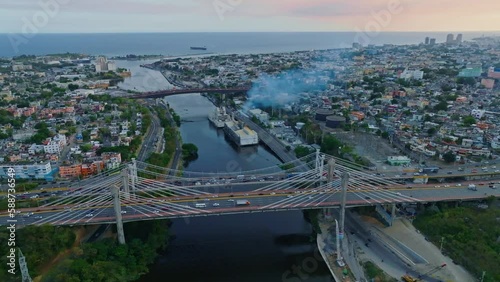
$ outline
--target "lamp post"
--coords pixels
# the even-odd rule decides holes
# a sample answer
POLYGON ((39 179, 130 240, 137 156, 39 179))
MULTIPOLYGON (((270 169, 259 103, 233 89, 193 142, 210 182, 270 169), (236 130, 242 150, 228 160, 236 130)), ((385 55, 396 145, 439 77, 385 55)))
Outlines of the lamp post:
POLYGON ((443 236, 441 239, 440 250, 440 252, 442 252, 443 244, 445 239, 443 236))

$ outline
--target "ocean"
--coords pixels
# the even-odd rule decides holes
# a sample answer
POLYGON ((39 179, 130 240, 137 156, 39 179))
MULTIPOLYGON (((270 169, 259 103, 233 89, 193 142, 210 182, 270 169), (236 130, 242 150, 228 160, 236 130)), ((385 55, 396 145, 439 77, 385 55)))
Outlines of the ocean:
MULTIPOLYGON (((177 56, 210 53, 222 54, 235 53, 239 54, 254 53, 287 52, 320 49, 344 48, 352 46, 353 42, 378 45, 387 44, 394 44, 398 45, 422 43, 426 37, 436 38, 437 42, 445 42, 447 32, 434 33, 418 32, 384 32, 377 34, 369 34, 361 32, 274 32, 265 33, 261 32, 249 33, 151 33, 69 34, 36 34, 29 38, 22 35, 6 34, 0 34, 0 57, 9 57, 23 55, 41 55, 70 52, 92 55, 118 56, 127 54, 177 56), (191 46, 203 46, 208 47, 206 51, 189 50, 191 46)), ((468 32, 463 34, 463 39, 467 40, 484 35, 495 35, 495 33, 468 32)))

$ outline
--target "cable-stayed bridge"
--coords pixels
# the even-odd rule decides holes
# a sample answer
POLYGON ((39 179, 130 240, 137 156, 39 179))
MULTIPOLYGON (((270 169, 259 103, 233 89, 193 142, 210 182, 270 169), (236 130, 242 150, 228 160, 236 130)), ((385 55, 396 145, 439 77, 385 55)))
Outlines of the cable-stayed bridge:
MULTIPOLYGON (((357 206, 411 202, 424 202, 484 198, 483 193, 475 193, 464 187, 449 187, 435 188, 424 185, 420 187, 409 187, 384 178, 375 176, 363 167, 345 160, 322 154, 316 153, 279 166, 243 172, 203 173, 199 172, 181 172, 163 168, 136 161, 124 165, 114 170, 105 172, 80 182, 80 187, 72 190, 62 197, 54 198, 39 207, 23 209, 18 217, 18 225, 79 225, 113 223, 119 220, 125 222, 170 218, 287 210, 310 209, 338 207, 342 202, 341 176, 349 177, 346 187, 346 206, 357 206), (35 214, 28 216, 21 216, 31 213, 35 214)), ((0 224, 7 224, 8 212, 1 212, 0 217, 0 224)), ((499 196, 495 189, 489 194, 499 196)))

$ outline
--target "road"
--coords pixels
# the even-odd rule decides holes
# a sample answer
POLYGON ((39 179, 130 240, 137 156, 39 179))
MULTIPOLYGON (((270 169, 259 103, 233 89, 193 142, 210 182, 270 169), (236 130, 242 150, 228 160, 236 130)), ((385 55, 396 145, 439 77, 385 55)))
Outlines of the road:
POLYGON ((156 150, 155 144, 157 143, 154 139, 161 137, 159 134, 161 128, 160 121, 156 114, 148 107, 148 110, 150 110, 151 118, 151 126, 147 132, 146 136, 143 141, 140 151, 137 157, 137 160, 141 161, 145 161, 149 156, 151 152, 156 151, 156 150))
MULTIPOLYGON (((124 222, 162 218, 174 218, 192 216, 206 216, 210 214, 226 214, 246 212, 257 212, 277 210, 286 210, 303 209, 339 206, 341 194, 333 188, 326 192, 322 190, 308 189, 308 190, 280 192, 263 191, 259 192, 246 192, 201 195, 203 196, 170 197, 158 198, 136 202, 127 203, 122 200, 122 206, 127 213, 122 215, 124 222), (239 199, 251 201, 249 206, 236 206, 235 201, 239 199), (206 207, 200 208, 197 204, 206 203, 206 207)), ((382 203, 416 202, 419 200, 425 202, 477 199, 492 195, 500 198, 500 189, 492 189, 480 186, 476 192, 463 187, 452 187, 430 188, 422 188, 391 190, 364 190, 347 191, 347 206, 371 205, 382 203)), ((68 206, 49 207, 45 210, 39 208, 23 209, 23 215, 18 215, 19 225, 35 223, 43 223, 47 217, 61 225, 78 224, 87 224, 110 223, 114 222, 114 209, 110 206, 99 207, 92 203, 87 206, 72 207, 68 206), (35 212, 30 216, 24 216, 27 211, 35 212)), ((0 224, 5 225, 8 219, 5 211, 0 214, 0 224)))
MULTIPOLYGON (((180 143, 179 137, 175 139, 176 150, 172 161, 171 168, 172 169, 169 173, 169 175, 174 176, 175 173, 178 167, 179 161, 182 154, 181 141, 180 143)), ((160 104, 163 107, 167 110, 167 117, 172 127, 176 128, 177 126, 171 114, 169 109, 166 104, 164 100, 162 100, 160 104)))
MULTIPOLYGON (((411 264, 401 258, 401 254, 397 255, 396 254, 399 250, 392 248, 394 247, 380 238, 381 237, 376 236, 363 225, 361 219, 350 210, 346 212, 345 228, 350 238, 350 243, 356 245, 361 245, 370 252, 376 255, 377 260, 373 262, 383 268, 384 265, 390 266, 391 269, 395 269, 398 274, 398 278, 405 274, 409 274, 414 277, 418 277, 421 273, 419 273, 413 269, 411 264)), ((429 277, 422 276, 423 281, 434 282, 440 282, 440 280, 429 277)), ((352 256, 352 248, 347 255, 352 256)), ((344 244, 344 251, 348 247, 344 244)))

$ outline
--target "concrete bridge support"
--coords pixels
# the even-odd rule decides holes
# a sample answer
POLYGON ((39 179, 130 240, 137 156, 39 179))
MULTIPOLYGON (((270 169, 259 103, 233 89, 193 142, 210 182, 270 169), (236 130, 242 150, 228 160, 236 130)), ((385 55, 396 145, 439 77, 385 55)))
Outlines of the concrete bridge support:
POLYGON ((376 207, 376 210, 381 217, 385 222, 387 225, 391 226, 393 221, 393 219, 389 213, 387 211, 386 207, 380 204, 378 204, 374 207, 376 207))
POLYGON ((344 235, 344 230, 346 206, 346 202, 347 188, 350 175, 346 172, 344 172, 341 177, 341 191, 342 195, 341 200, 340 221, 340 230, 339 235, 340 239, 343 239, 344 235))
POLYGON ((396 220, 396 205, 394 202, 391 206, 391 221, 390 225, 392 226, 394 223, 395 218, 396 220))
MULTIPOLYGON (((330 159, 328 162, 327 185, 328 183, 327 187, 330 189, 332 188, 332 184, 334 176, 335 161, 334 159, 330 159)), ((323 208, 323 214, 324 218, 330 220, 331 218, 331 212, 329 208, 325 208, 324 210, 323 208)), ((321 173, 320 176, 322 176, 321 173)))
POLYGON ((120 193, 119 187, 115 186, 111 186, 111 192, 113 196, 114 209, 115 213, 116 223, 118 236, 118 240, 120 244, 125 244, 125 238, 122 219, 121 210, 121 206, 119 193, 120 193))
POLYGON ((130 190, 133 194, 134 193, 136 189, 135 185, 138 181, 137 168, 137 162, 135 158, 132 159, 132 164, 129 165, 129 169, 130 183, 130 190))
POLYGON ((122 179, 123 192, 125 193, 125 197, 128 199, 130 199, 130 194, 129 177, 128 171, 127 169, 123 169, 121 173, 122 179))

